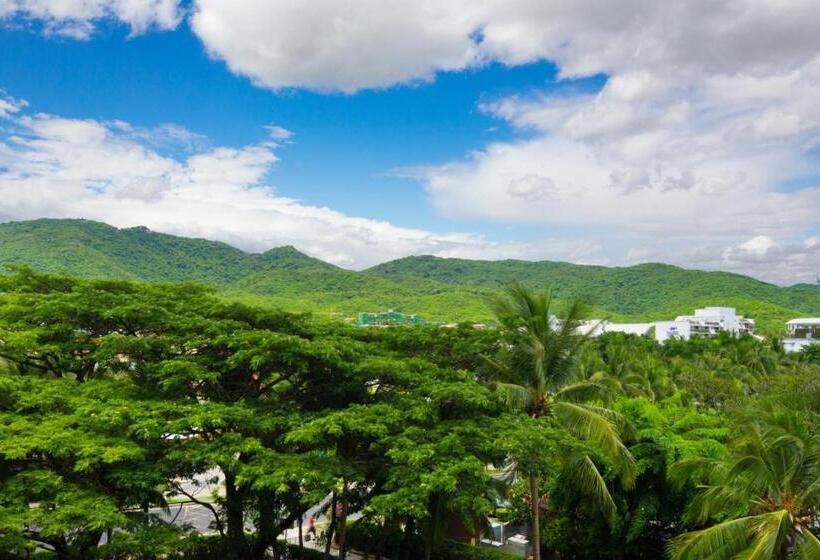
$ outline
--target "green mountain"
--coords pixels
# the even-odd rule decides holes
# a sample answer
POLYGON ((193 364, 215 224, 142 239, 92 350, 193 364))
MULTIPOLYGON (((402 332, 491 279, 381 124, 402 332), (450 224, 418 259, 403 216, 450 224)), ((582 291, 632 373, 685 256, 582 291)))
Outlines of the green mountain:
POLYGON ((801 315, 820 315, 820 289, 808 284, 780 287, 737 274, 688 270, 664 264, 645 264, 629 267, 601 267, 546 261, 482 261, 421 256, 398 259, 361 272, 349 271, 308 256, 291 247, 281 247, 259 254, 247 253, 223 243, 161 234, 141 227, 120 229, 94 221, 46 219, 0 224, 0 265, 27 264, 38 270, 73 274, 84 277, 119 278, 147 281, 195 281, 215 287, 227 297, 291 309, 350 316, 358 312, 393 307, 413 312, 432 320, 488 320, 487 298, 512 281, 552 288, 559 301, 579 295, 593 302, 595 315, 620 320, 639 320, 668 318, 705 305, 729 305, 758 320, 764 331, 778 332, 786 319, 801 315))
POLYGON ((806 284, 785 288, 733 273, 689 270, 665 264, 649 263, 626 267, 591 266, 549 261, 533 262, 512 260, 500 261, 479 261, 421 256, 404 258, 382 264, 368 270, 367 274, 387 278, 407 280, 412 278, 459 286, 501 287, 515 281, 534 286, 551 286, 557 298, 583 297, 604 309, 626 316, 668 317, 670 313, 684 313, 696 306, 733 304, 741 310, 769 306, 820 314, 820 290, 806 284))

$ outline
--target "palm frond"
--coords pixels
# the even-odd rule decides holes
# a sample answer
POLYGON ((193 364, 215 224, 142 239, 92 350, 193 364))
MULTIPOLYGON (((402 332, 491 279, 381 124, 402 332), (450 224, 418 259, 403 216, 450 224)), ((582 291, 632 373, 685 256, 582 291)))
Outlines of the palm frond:
POLYGON ((591 499, 605 516, 610 524, 614 523, 617 509, 615 503, 603 477, 589 455, 577 453, 572 455, 565 463, 562 475, 572 482, 574 487, 583 495, 591 499))
POLYGON ((820 558, 820 540, 809 531, 804 531, 798 538, 794 556, 796 560, 815 560, 820 558))
POLYGON ((791 518, 787 510, 780 510, 757 516, 757 521, 752 531, 753 541, 749 547, 737 556, 737 560, 769 560, 777 558, 787 538, 791 525, 791 518))
POLYGON ((512 383, 497 383, 496 388, 504 395, 507 406, 516 410, 526 410, 533 401, 533 394, 531 390, 526 387, 512 383))
POLYGON ((582 381, 565 387, 556 392, 556 399, 574 402, 582 402, 596 400, 607 402, 611 401, 614 396, 613 386, 602 380, 600 381, 582 381))
POLYGON ((677 490, 681 490, 687 483, 699 484, 706 480, 707 478, 718 466, 715 459, 708 457, 693 456, 678 460, 669 467, 668 472, 668 476, 670 481, 677 490))
POLYGON ((617 427, 614 422, 601 413, 600 410, 586 405, 564 402, 555 402, 553 406, 553 412, 556 418, 565 429, 578 438, 597 443, 605 455, 613 464, 617 470, 623 485, 627 488, 631 488, 634 483, 636 475, 636 462, 622 441, 617 427))
POLYGON ((697 524, 704 524, 724 511, 748 512, 750 501, 750 494, 732 485, 718 484, 701 487, 700 491, 691 501, 684 515, 684 520, 697 524))
POLYGON ((684 534, 672 540, 668 549, 670 560, 732 560, 740 553, 749 547, 750 539, 750 533, 755 524, 755 517, 744 517, 732 520, 705 529, 684 534))

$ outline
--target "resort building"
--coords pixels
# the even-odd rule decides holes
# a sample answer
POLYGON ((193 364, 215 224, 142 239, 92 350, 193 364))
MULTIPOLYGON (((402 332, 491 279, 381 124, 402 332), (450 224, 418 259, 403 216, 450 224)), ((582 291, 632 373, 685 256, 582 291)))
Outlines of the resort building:
POLYGON ((693 315, 679 316, 672 320, 647 323, 614 323, 604 320, 585 321, 578 327, 577 333, 592 336, 599 336, 607 333, 618 332, 643 336, 651 336, 653 329, 655 339, 662 343, 671 338, 678 338, 687 340, 693 337, 712 337, 724 331, 738 335, 754 335, 755 324, 753 320, 744 317, 737 314, 735 308, 725 307, 708 307, 701 309, 696 309, 693 315))
POLYGON ((735 308, 723 307, 708 307, 701 309, 696 309, 693 315, 679 316, 673 321, 660 321, 655 323, 655 338, 660 344, 673 337, 687 340, 693 337, 710 337, 715 336, 722 332, 727 332, 738 335, 754 335, 755 321, 736 314, 735 308))
POLYGON ((790 320, 786 323, 787 331, 787 336, 783 341, 783 349, 787 352, 796 352, 812 344, 820 344, 820 318, 798 318, 790 320))

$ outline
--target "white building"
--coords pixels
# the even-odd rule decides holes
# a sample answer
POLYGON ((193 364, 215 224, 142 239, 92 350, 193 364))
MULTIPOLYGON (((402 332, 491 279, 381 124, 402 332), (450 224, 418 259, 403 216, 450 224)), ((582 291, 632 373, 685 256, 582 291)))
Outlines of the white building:
POLYGON ((634 334, 642 336, 648 335, 649 331, 653 327, 653 323, 612 323, 606 320, 593 320, 589 321, 583 321, 581 325, 577 329, 580 334, 596 337, 606 333, 617 332, 621 332, 627 334, 634 334))
POLYGON ((671 338, 677 338, 688 340, 692 337, 712 337, 724 331, 738 335, 754 335, 755 321, 736 314, 735 308, 723 307, 708 307, 701 309, 696 309, 693 315, 679 316, 670 321, 659 321, 651 323, 614 323, 604 320, 596 320, 584 321, 577 329, 577 333, 596 337, 607 333, 618 332, 643 336, 649 336, 653 328, 655 338, 658 342, 662 343, 671 338))
POLYGON ((786 324, 788 336, 783 341, 783 347, 785 352, 796 352, 811 344, 820 343, 820 318, 799 318, 788 321, 786 324))
POLYGON ((738 335, 748 334, 753 336, 755 325, 753 320, 737 315, 736 309, 727 307, 708 307, 701 309, 696 309, 693 315, 679 316, 673 321, 660 321, 655 323, 655 338, 660 344, 673 337, 687 340, 693 337, 712 337, 724 331, 738 335))

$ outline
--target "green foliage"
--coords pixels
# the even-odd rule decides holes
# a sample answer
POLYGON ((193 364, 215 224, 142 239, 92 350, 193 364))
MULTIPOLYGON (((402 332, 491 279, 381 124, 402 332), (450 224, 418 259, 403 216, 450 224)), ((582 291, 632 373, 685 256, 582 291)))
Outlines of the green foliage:
POLYGON ((435 560, 513 560, 519 558, 519 556, 485 547, 470 546, 455 542, 450 541, 444 543, 437 549, 432 557, 435 560))
POLYGON ((680 476, 703 473, 703 462, 711 462, 707 482, 692 502, 687 512, 686 520, 697 526, 717 522, 712 526, 682 535, 671 542, 670 553, 673 560, 683 560, 705 558, 792 558, 813 557, 820 549, 820 541, 811 532, 817 525, 820 500, 820 435, 813 431, 804 414, 799 412, 762 407, 745 412, 738 419, 742 426, 730 443, 730 455, 716 460, 700 458, 685 459, 674 465, 680 476))
MULTIPOLYGON (((368 553, 376 553, 380 552, 384 555, 388 555, 393 551, 398 551, 402 546, 406 546, 400 528, 393 526, 386 531, 383 525, 364 518, 350 525, 349 536, 352 546, 357 550, 368 553)), ((472 546, 450 540, 444 540, 433 548, 430 554, 431 560, 513 560, 519 557, 509 553, 482 546, 472 546)), ((411 543, 410 558, 423 557, 423 543, 417 540, 411 543)))
MULTIPOLYGON (((727 337, 659 345, 644 338, 614 334, 587 341, 573 332, 582 307, 560 304, 559 323, 549 319, 553 300, 519 289, 497 308, 502 329, 434 328, 363 329, 324 319, 230 302, 204 287, 51 276, 21 269, 0 279, 0 552, 2 560, 38 557, 57 560, 185 558, 261 560, 285 530, 328 495, 340 517, 324 528, 348 548, 373 547, 398 558, 503 559, 495 550, 453 544, 450 537, 479 534, 493 512, 514 523, 530 523, 536 512, 542 519, 541 551, 567 558, 660 558, 669 544, 676 558, 731 557, 741 552, 755 558, 816 558, 820 420, 820 366, 802 355, 784 355, 768 343, 727 337), (168 522, 166 506, 170 501, 191 500, 212 517, 213 534, 204 536, 168 522), (211 496, 191 495, 185 480, 223 475, 221 491, 211 496), (364 517, 350 525, 346 516, 357 511, 364 517)), ((282 267, 300 267, 300 256, 288 251, 276 256, 282 267)), ((279 552, 281 558, 294 558, 293 548, 279 552)))

